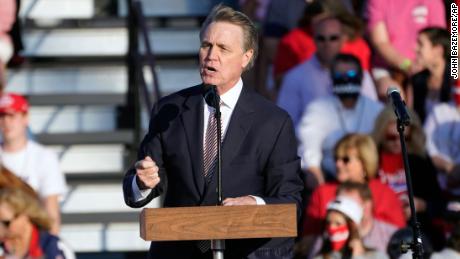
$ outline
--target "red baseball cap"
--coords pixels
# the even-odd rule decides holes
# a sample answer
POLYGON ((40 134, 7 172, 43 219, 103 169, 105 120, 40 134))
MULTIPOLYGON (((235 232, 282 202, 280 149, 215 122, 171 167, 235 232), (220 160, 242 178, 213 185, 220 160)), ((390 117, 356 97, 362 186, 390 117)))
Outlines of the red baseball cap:
POLYGON ((25 113, 28 112, 29 105, 27 100, 22 96, 17 94, 10 93, 6 93, 0 96, 0 113, 14 113, 21 112, 25 113))

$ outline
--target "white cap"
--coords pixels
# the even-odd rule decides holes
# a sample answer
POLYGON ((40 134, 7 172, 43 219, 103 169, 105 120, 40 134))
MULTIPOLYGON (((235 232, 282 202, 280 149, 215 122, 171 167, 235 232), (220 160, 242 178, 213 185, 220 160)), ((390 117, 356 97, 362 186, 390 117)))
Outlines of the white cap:
POLYGON ((337 196, 336 199, 328 203, 327 208, 327 210, 333 210, 338 211, 346 215, 347 216, 357 224, 359 224, 361 221, 363 214, 363 208, 356 201, 351 198, 344 196, 337 196))

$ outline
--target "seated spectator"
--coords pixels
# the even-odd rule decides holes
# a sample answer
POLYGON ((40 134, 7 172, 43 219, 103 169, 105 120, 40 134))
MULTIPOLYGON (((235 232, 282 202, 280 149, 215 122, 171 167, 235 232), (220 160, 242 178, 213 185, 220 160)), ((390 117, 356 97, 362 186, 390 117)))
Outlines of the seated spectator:
MULTIPOLYGON (((293 120, 295 128, 297 126, 304 110, 312 101, 320 97, 329 96, 332 92, 332 82, 330 74, 330 68, 335 57, 339 52, 342 46, 344 40, 343 33, 343 27, 338 19, 334 17, 327 17, 315 23, 314 29, 316 50, 315 55, 309 59, 289 70, 283 80, 278 97, 277 104, 288 112, 293 120)), ((367 72, 362 72, 363 83, 362 93, 372 99, 376 99, 375 89, 372 80, 367 72)))
POLYGON ((402 204, 394 192, 386 185, 381 183, 376 177, 378 165, 378 156, 377 149, 371 137, 363 134, 349 134, 342 138, 336 145, 335 152, 337 171, 337 183, 328 183, 321 185, 315 189, 304 212, 305 217, 302 234, 306 244, 311 243, 315 236, 321 233, 321 227, 326 215, 326 205, 336 196, 338 183, 350 182, 367 184, 372 193, 373 201, 374 199, 373 213, 374 217, 384 222, 392 224, 398 227, 405 227, 405 218, 403 213, 402 204))
POLYGON ((446 27, 445 15, 443 2, 440 0, 369 0, 367 4, 367 8, 368 28, 370 41, 376 52, 375 58, 373 61, 373 75, 376 82, 377 92, 379 97, 382 101, 386 100, 386 92, 389 87, 397 85, 404 90, 407 77, 420 69, 415 63, 415 51, 417 39, 417 32, 422 29, 429 26, 435 26, 446 27))
POLYGON ((423 67, 422 71, 416 74, 411 77, 411 84, 409 89, 411 93, 407 95, 413 99, 411 102, 414 109, 424 123, 426 115, 429 114, 433 106, 440 102, 449 102, 451 95, 451 86, 452 82, 450 74, 450 35, 448 31, 442 28, 436 27, 429 27, 420 31, 418 36, 416 53, 417 55, 417 63, 423 67))
MULTIPOLYGON (((414 196, 414 201, 417 217, 422 226, 423 231, 432 239, 432 243, 435 248, 441 248, 444 244, 444 237, 441 230, 436 229, 432 223, 434 219, 441 217, 445 206, 444 199, 436 177, 436 170, 425 148, 425 136, 418 116, 409 108, 410 125, 406 127, 404 132, 406 141, 412 183, 414 196)), ((378 176, 382 183, 386 184, 393 189, 400 199, 404 207, 406 218, 408 221, 411 215, 409 203, 409 198, 402 152, 395 114, 391 105, 387 105, 377 118, 375 124, 373 132, 373 136, 379 151, 379 165, 378 176)))
POLYGON ((324 230, 325 233, 322 247, 320 253, 315 259, 326 258, 367 258, 371 259, 384 258, 388 258, 387 254, 366 247, 364 244, 358 227, 361 221, 363 213, 363 209, 357 202, 350 198, 343 196, 339 196, 327 205, 327 212, 324 230))
POLYGON ((0 157, 2 165, 15 174, 26 182, 37 191, 45 206, 52 220, 52 233, 56 234, 59 232, 60 220, 59 198, 66 193, 66 189, 65 178, 59 167, 59 163, 56 154, 45 148, 27 137, 27 128, 29 120, 28 109, 28 103, 22 96, 14 94, 5 94, 0 97, 0 131, 3 141, 0 146, 0 157))
POLYGON ((424 128, 427 139, 427 150, 437 170, 438 180, 442 189, 451 197, 460 197, 460 84, 453 89, 453 102, 445 103, 441 103, 434 106, 432 111, 428 116, 425 122, 424 128))
POLYGON ((335 179, 335 168, 333 156, 333 148, 337 141, 344 135, 348 133, 370 133, 376 117, 384 105, 361 94, 362 88, 362 80, 363 74, 359 62, 354 56, 346 54, 339 54, 332 63, 331 74, 332 87, 333 95, 320 98, 311 102, 307 107, 303 115, 297 128, 297 136, 299 140, 299 154, 302 159, 302 168, 315 176, 317 183, 324 183, 324 177, 331 179, 335 179))
POLYGON ((344 27, 344 42, 342 50, 343 53, 352 54, 358 56, 365 71, 369 70, 370 64, 370 58, 371 52, 369 47, 361 36, 362 32, 362 23, 360 19, 350 13, 341 1, 333 0, 315 0, 306 6, 304 15, 300 21, 299 26, 291 31, 280 40, 274 61, 274 74, 277 81, 281 82, 286 72, 297 65, 309 59, 315 53, 316 49, 314 42, 312 29, 317 21, 326 16, 334 16, 338 18, 344 27))
MULTIPOLYGON (((390 223, 385 222, 375 218, 373 214, 373 203, 372 194, 367 184, 350 182, 346 182, 339 185, 337 192, 337 196, 350 198, 357 202, 363 209, 363 214, 362 219, 358 225, 358 229, 364 245, 366 247, 374 249, 383 253, 386 253, 386 249, 391 236, 398 228, 398 227, 390 223)), ((322 239, 318 236, 313 249, 308 249, 308 252, 312 252, 312 254, 317 254, 322 244, 322 239)))
POLYGON ((0 191, 0 238, 2 242, 3 249, 6 253, 6 257, 38 259, 41 258, 60 258, 64 259, 75 258, 72 251, 56 236, 52 235, 49 231, 51 227, 51 222, 47 215, 46 211, 42 209, 41 204, 31 196, 18 189, 2 188, 0 191))
MULTIPOLYGON (((436 180, 436 170, 432 162, 427 153, 425 146, 425 135, 422 126, 418 117, 411 109, 408 109, 410 119, 410 125, 405 128, 405 137, 408 153, 409 162, 414 190, 416 210, 422 212, 436 203, 440 203, 441 197, 441 192, 436 180)), ((372 134, 379 150, 379 160, 380 162, 378 176, 383 183, 387 184, 395 191, 406 206, 408 206, 408 195, 401 147, 395 114, 391 105, 387 105, 382 111, 377 118, 375 124, 374 129, 372 134)))

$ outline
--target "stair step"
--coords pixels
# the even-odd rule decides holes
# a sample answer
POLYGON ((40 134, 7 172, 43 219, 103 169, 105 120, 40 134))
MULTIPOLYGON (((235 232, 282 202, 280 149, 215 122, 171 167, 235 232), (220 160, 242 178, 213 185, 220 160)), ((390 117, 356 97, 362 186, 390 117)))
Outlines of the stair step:
MULTIPOLYGON (((108 103, 121 104, 122 99, 125 99, 120 95, 127 92, 127 72, 124 64, 108 64, 97 66, 93 64, 69 64, 57 66, 49 65, 42 66, 39 62, 33 66, 18 70, 10 70, 7 79, 7 91, 16 92, 28 95, 42 95, 50 97, 39 97, 43 102, 50 101, 55 102, 60 100, 54 100, 53 96, 57 94, 71 94, 71 100, 62 101, 59 103, 74 104, 94 101, 94 104, 101 103, 108 103), (94 98, 86 98, 85 94, 92 94, 94 98), (103 95, 102 97, 95 94, 109 94, 106 99, 103 95), (53 100, 45 100, 51 98, 53 100)), ((159 78, 160 90, 163 96, 182 89, 186 87, 195 85, 201 83, 197 59, 191 60, 168 62, 157 62, 156 71, 159 78)), ((149 67, 145 66, 144 73, 149 87, 151 87, 151 79, 149 67)))
POLYGON ((127 68, 123 65, 118 65, 104 64, 100 65, 82 64, 77 65, 73 64, 60 64, 53 63, 53 65, 45 66, 39 64, 35 64, 15 70, 10 69, 7 74, 7 91, 12 91, 24 94, 64 94, 68 93, 75 94, 101 93, 112 94, 123 94, 127 92, 127 68))
POLYGON ((126 100, 125 94, 109 94, 101 93, 99 94, 95 93, 93 94, 46 94, 32 95, 28 96, 29 103, 34 106, 65 105, 124 105, 126 100))
MULTIPOLYGON (((139 214, 142 209, 133 209, 124 204, 121 180, 119 183, 83 184, 70 186, 69 191, 61 205, 62 217, 63 222, 60 236, 77 252, 108 251, 131 251, 144 250, 148 249, 149 243, 142 240, 139 236, 139 214), (131 241, 126 243, 127 238, 131 241)), ((159 207, 160 199, 156 198, 146 207, 159 207)))
POLYGON ((66 133, 44 133, 35 135, 36 140, 42 144, 49 145, 62 145, 85 144, 132 144, 134 137, 134 133, 130 130, 117 130, 119 131, 101 132, 88 132, 66 133))
MULTIPOLYGON (((157 0, 153 1, 149 0, 142 0, 141 2, 145 16, 150 17, 181 17, 202 16, 206 16, 209 12, 212 5, 212 1, 208 0, 157 0)), ((127 16, 127 5, 125 0, 118 0, 119 8, 119 16, 127 16)))
POLYGON ((140 239, 139 222, 133 222, 131 223, 112 223, 104 224, 100 223, 76 224, 62 224, 60 237, 76 252, 92 252, 125 251, 148 251, 151 243, 140 239))
POLYGON ((30 109, 30 124, 31 130, 34 134, 49 133, 67 133, 76 132, 113 131, 116 127, 116 108, 112 106, 90 106, 32 106, 30 109))
POLYGON ((123 172, 125 169, 124 160, 126 156, 124 145, 116 144, 101 144, 97 145, 81 145, 59 146, 47 146, 58 154, 62 171, 67 175, 70 174, 97 173, 105 173, 110 174, 114 172, 123 172))
POLYGON ((38 19, 52 19, 75 18, 90 18, 94 16, 95 12, 94 4, 94 0, 77 0, 79 1, 71 0, 39 0, 41 1, 33 0, 22 0, 19 15, 21 18, 38 19))
MULTIPOLYGON (((126 55, 128 48, 128 37, 126 28, 92 28, 88 29, 78 29, 30 30, 26 32, 24 38, 25 46, 24 55, 31 58, 38 57, 117 57, 126 55)), ((149 36, 155 55, 168 55, 179 56, 184 55, 188 56, 197 54, 199 47, 199 29, 175 29, 153 29, 149 31, 149 36)))

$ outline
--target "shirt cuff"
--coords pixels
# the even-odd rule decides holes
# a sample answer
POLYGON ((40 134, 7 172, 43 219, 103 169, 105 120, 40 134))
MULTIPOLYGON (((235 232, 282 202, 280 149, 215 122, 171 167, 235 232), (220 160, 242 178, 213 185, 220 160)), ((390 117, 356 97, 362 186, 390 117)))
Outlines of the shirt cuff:
POLYGON ((140 201, 144 199, 148 196, 152 189, 150 189, 140 190, 140 189, 137 184, 136 180, 136 176, 133 177, 132 185, 132 189, 134 197, 134 201, 136 202, 140 201))
POLYGON ((249 196, 254 198, 256 200, 256 204, 259 205, 266 205, 265 201, 261 198, 257 196, 249 195, 249 196))

